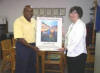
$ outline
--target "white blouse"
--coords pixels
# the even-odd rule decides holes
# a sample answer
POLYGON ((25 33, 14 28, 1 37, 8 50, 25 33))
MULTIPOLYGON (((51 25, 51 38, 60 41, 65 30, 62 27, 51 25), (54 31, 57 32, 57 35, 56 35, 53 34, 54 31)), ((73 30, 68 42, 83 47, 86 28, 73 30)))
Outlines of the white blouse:
POLYGON ((86 26, 84 22, 82 20, 78 19, 76 23, 72 23, 69 27, 68 31, 65 37, 65 48, 67 48, 67 56, 70 57, 74 57, 78 56, 83 53, 87 53, 86 46, 86 26))

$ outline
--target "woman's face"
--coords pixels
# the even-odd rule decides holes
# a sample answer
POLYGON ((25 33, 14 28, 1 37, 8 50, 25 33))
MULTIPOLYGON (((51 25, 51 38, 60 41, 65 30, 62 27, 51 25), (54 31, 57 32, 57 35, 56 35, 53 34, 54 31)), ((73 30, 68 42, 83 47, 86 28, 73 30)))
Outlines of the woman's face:
POLYGON ((73 23, 75 23, 79 18, 79 16, 76 10, 75 10, 73 11, 69 14, 69 16, 70 18, 73 23))

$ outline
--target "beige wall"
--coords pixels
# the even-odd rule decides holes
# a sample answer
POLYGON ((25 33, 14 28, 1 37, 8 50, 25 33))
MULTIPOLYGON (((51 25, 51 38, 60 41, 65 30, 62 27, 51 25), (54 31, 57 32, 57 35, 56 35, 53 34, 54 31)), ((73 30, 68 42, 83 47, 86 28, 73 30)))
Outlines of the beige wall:
MULTIPOLYGON (((64 18, 64 24, 62 25, 67 26, 71 23, 70 22, 68 17, 68 13, 70 8, 71 7, 75 5, 81 6, 83 8, 84 14, 83 18, 82 18, 85 23, 89 22, 90 21, 90 17, 89 12, 90 14, 89 7, 90 9, 93 3, 93 0, 0 0, 0 16, 4 16, 7 17, 7 18, 9 22, 8 26, 9 28, 9 32, 12 32, 13 30, 13 23, 15 19, 21 15, 22 15, 22 11, 24 6, 28 4, 30 4, 35 8, 64 8, 62 7, 66 8, 66 16, 64 18)), ((100 60, 100 33, 97 33, 96 40, 96 54, 95 59, 96 57, 95 66, 95 73, 100 73, 100 62, 99 64, 100 60)))
POLYGON ((96 47, 95 54, 96 52, 95 57, 95 69, 94 73, 100 73, 100 33, 96 33, 96 47))
POLYGON ((15 19, 21 15, 22 15, 22 11, 24 6, 28 4, 30 4, 35 8, 66 8, 66 16, 62 18, 64 18, 64 23, 63 26, 69 28, 67 27, 70 23, 70 21, 68 17, 68 13, 70 8, 75 5, 81 6, 83 8, 84 14, 83 18, 82 18, 85 23, 89 22, 90 21, 90 17, 89 12, 90 14, 89 8, 91 8, 93 3, 93 0, 0 0, 0 16, 4 16, 7 17, 8 21, 9 21, 9 25, 8 26, 9 32, 12 32, 13 30, 13 23, 15 19))

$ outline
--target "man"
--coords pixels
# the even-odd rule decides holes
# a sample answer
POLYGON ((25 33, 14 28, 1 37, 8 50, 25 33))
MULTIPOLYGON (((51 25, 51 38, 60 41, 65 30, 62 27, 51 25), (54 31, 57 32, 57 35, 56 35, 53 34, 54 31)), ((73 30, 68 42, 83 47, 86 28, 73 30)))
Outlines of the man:
POLYGON ((36 27, 35 19, 32 18, 33 14, 33 8, 29 5, 25 6, 25 7, 23 11, 23 16, 20 17, 16 19, 16 21, 14 23, 14 37, 16 40, 16 68, 15 72, 18 73, 36 73, 36 69, 35 65, 36 61, 36 53, 38 50, 37 46, 36 48, 35 45, 35 25, 36 27))

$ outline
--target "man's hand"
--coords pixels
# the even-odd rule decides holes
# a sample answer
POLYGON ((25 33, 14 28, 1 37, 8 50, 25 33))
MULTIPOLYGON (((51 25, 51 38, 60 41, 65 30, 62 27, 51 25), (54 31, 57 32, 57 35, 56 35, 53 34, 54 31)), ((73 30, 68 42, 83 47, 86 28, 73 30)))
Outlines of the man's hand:
POLYGON ((27 47, 32 48, 34 46, 32 46, 28 43, 27 42, 27 41, 22 38, 18 38, 17 41, 21 43, 27 47))
POLYGON ((32 49, 37 52, 39 51, 39 48, 35 46, 33 46, 32 49))

